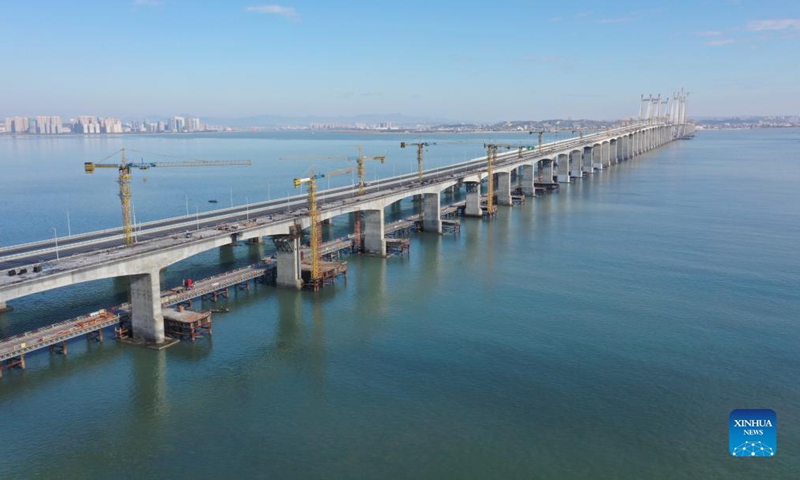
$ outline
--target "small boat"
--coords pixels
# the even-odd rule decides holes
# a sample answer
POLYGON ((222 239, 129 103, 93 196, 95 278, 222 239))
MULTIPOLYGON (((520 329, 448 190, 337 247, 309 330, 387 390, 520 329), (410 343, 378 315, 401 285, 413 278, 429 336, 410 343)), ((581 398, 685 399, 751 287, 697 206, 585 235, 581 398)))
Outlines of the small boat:
POLYGON ((220 307, 222 308, 212 309, 209 311, 212 313, 230 313, 230 309, 227 307, 220 307))
POLYGON ((214 204, 218 203, 218 200, 214 199, 210 200, 208 200, 208 203, 214 203, 214 204))

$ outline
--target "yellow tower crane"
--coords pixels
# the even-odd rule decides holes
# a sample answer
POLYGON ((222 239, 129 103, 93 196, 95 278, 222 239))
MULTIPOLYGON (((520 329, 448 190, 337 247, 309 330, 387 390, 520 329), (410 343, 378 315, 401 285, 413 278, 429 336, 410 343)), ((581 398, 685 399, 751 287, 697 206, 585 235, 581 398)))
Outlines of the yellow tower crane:
POLYGON ((416 142, 418 143, 401 142, 400 147, 405 148, 408 146, 416 146, 417 148, 418 175, 418 179, 422 182, 423 174, 423 154, 425 147, 432 145, 436 145, 436 142, 416 142))
MULTIPOLYGON (((118 169, 119 196, 121 201, 123 225, 123 234, 125 245, 130 245, 134 244, 132 217, 131 190, 130 182, 132 169, 146 170, 151 168, 178 167, 203 167, 216 166, 220 167, 235 166, 251 166, 251 160, 226 160, 222 161, 206 160, 194 160, 175 162, 142 162, 136 163, 128 162, 125 147, 105 158, 101 162, 120 154, 120 163, 106 163, 84 162, 84 169, 87 174, 95 173, 95 169, 118 169)), ((148 153, 134 150, 126 150, 141 153, 148 153)), ((167 155, 152 154, 166 157, 170 157, 167 155)))
MULTIPOLYGON (((355 161, 357 165, 356 168, 358 180, 358 195, 363 195, 365 192, 365 161, 372 160, 376 160, 385 163, 386 156, 364 156, 362 146, 357 144, 358 156, 354 158, 347 156, 319 157, 294 156, 290 157, 281 157, 281 160, 314 160, 347 161, 355 161)), ((361 224, 362 226, 361 212, 354 212, 354 226, 355 246, 356 252, 361 252, 361 224)))
POLYGON ((325 157, 307 156, 297 156, 281 157, 280 160, 309 160, 316 161, 320 160, 331 161, 354 161, 358 164, 356 169, 358 180, 358 195, 363 195, 365 183, 365 166, 364 162, 368 160, 377 160, 385 164, 386 156, 375 156, 371 157, 365 156, 363 154, 361 145, 357 145, 358 153, 358 157, 342 156, 329 156, 325 157))
POLYGON ((311 272, 310 281, 315 286, 322 278, 320 267, 320 262, 321 228, 316 194, 317 190, 316 183, 317 179, 351 173, 352 169, 344 169, 323 174, 315 175, 313 169, 309 177, 301 178, 295 178, 293 182, 296 189, 303 184, 307 184, 309 216, 311 225, 310 224, 311 239, 310 237, 311 257, 311 272))
POLYGON ((532 134, 537 133, 538 135, 538 145, 539 151, 541 151, 543 143, 543 138, 544 130, 539 130, 541 131, 529 131, 528 133, 532 135, 532 134))
POLYGON ((526 146, 506 144, 483 144, 487 151, 487 210, 490 216, 492 215, 494 210, 494 180, 493 176, 494 172, 494 165, 496 161, 497 152, 499 148, 512 149, 517 148, 519 158, 523 158, 523 150, 534 150, 535 147, 531 146, 526 146))
POLYGON ((356 160, 357 162, 357 173, 359 181, 358 190, 358 195, 364 195, 364 188, 365 184, 364 179, 365 169, 364 162, 367 160, 376 160, 381 162, 382 164, 385 163, 386 157, 384 156, 378 156, 368 157, 363 155, 362 149, 362 145, 357 145, 358 150, 359 154, 356 160))

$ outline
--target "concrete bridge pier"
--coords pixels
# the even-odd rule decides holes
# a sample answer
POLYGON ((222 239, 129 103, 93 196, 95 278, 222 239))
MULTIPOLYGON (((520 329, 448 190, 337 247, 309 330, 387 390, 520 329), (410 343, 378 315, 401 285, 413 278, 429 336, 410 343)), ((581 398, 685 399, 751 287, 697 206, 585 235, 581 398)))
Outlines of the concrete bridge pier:
POLYGON ((527 196, 532 196, 532 197, 536 195, 535 186, 535 173, 533 164, 522 165, 522 174, 521 178, 522 190, 523 194, 527 196))
POLYGON ((542 162, 543 168, 543 182, 550 184, 554 183, 555 171, 555 160, 551 159, 547 159, 542 162))
POLYGON ((629 138, 630 137, 626 136, 622 138, 622 159, 623 161, 627 161, 629 159, 630 155, 630 147, 629 138))
POLYGON ((136 341, 148 344, 161 344, 165 342, 164 327, 164 320, 162 315, 161 304, 160 269, 155 269, 149 273, 130 276, 131 314, 131 322, 133 338, 136 341))
POLYGON ((570 157, 566 154, 559 154, 556 159, 558 172, 557 179, 557 183, 570 183, 569 168, 569 163, 570 157))
POLYGON ((442 234, 441 208, 440 193, 425 193, 423 200, 423 231, 442 234))
POLYGON ((363 211, 364 241, 364 251, 368 254, 382 257, 386 256, 386 246, 384 224, 384 211, 382 208, 377 210, 367 210, 363 211))
POLYGON ((467 216, 482 217, 483 215, 481 207, 481 184, 477 182, 466 182, 466 201, 464 215, 467 216))
POLYGON ((511 174, 508 172, 498 172, 497 175, 496 192, 498 205, 504 205, 509 206, 513 205, 511 195, 511 174))
POLYGON ((592 153, 592 165, 593 169, 598 170, 603 170, 602 155, 603 146, 600 143, 594 146, 592 153))
POLYGON ((2 313, 9 312, 13 310, 13 307, 7 305, 7 302, 4 301, 0 301, 0 313, 2 313))
POLYGON ((582 178, 583 174, 582 169, 582 151, 578 150, 574 150, 569 153, 569 158, 570 170, 569 174, 571 178, 582 178))
POLYGON ((611 146, 610 142, 604 142, 602 145, 602 149, 601 162, 604 168, 606 167, 610 167, 611 146))
POLYGON ((276 286, 286 288, 302 289, 300 246, 300 237, 293 235, 273 236, 273 241, 276 247, 277 271, 276 282, 276 286))
POLYGON ((582 172, 589 174, 593 174, 594 170, 592 166, 592 155, 593 147, 584 147, 582 152, 581 159, 581 168, 582 172))
POLYGON ((611 155, 610 156, 610 165, 617 165, 620 161, 620 142, 613 138, 610 142, 611 155))

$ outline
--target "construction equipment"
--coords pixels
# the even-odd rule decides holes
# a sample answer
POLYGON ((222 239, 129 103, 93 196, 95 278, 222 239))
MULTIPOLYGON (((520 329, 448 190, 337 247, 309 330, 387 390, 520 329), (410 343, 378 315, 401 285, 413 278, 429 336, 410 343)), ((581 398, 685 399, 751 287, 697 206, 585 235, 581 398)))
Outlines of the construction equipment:
POLYGON ((311 256, 311 269, 310 284, 315 285, 321 280, 322 276, 320 268, 320 261, 321 229, 316 194, 317 190, 316 183, 316 179, 331 177, 339 175, 351 173, 353 169, 345 169, 317 175, 315 175, 312 169, 309 177, 301 178, 296 178, 292 181, 296 189, 303 184, 307 184, 311 236, 310 240, 311 256))
MULTIPOLYGON (((125 245, 128 246, 134 243, 133 231, 131 193, 130 182, 132 169, 146 170, 151 168, 178 167, 203 167, 216 166, 220 167, 235 166, 251 166, 251 160, 225 160, 221 161, 209 160, 192 160, 176 162, 149 162, 129 163, 126 156, 126 151, 141 153, 148 153, 139 151, 122 148, 100 161, 102 162, 121 153, 120 163, 106 163, 84 162, 84 169, 87 174, 95 173, 95 169, 118 169, 119 196, 121 201, 123 224, 123 234, 125 245)), ((150 154, 166 157, 181 158, 168 155, 158 154, 150 154)))
POLYGON ((281 157, 280 160, 305 160, 346 161, 355 161, 357 164, 358 188, 358 195, 363 195, 365 183, 364 179, 365 175, 365 167, 364 162, 368 160, 377 160, 385 164, 386 156, 378 156, 368 157, 363 155, 362 149, 362 145, 357 145, 358 153, 358 157, 340 156, 317 157, 311 156, 299 156, 281 157))
POLYGON ((532 135, 532 134, 537 133, 538 135, 538 145, 539 151, 541 151, 543 143, 543 138, 544 130, 539 130, 541 131, 529 131, 528 133, 532 135))
MULTIPOLYGON (((362 145, 357 145, 358 152, 358 156, 354 158, 346 156, 322 157, 307 157, 301 156, 281 157, 281 160, 319 160, 346 161, 350 162, 355 161, 357 165, 358 187, 357 195, 363 195, 365 192, 365 166, 364 162, 368 160, 376 160, 385 163, 386 156, 378 156, 368 157, 363 155, 362 145)), ((354 224, 355 246, 356 253, 361 251, 361 212, 354 212, 354 224)), ((350 172, 353 170, 349 169, 346 171, 350 172)), ((329 174, 325 177, 333 176, 329 174)))
POLYGON ((499 148, 511 149, 518 148, 518 157, 522 159, 524 150, 534 150, 535 146, 528 146, 505 144, 484 144, 484 146, 487 150, 487 210, 489 215, 494 214, 494 180, 493 176, 494 172, 494 164, 496 160, 497 152, 499 148))
POLYGON ((382 164, 385 163, 386 157, 382 156, 364 157, 361 144, 357 146, 359 154, 356 160, 357 162, 357 173, 359 180, 358 191, 358 195, 364 195, 364 161, 369 160, 379 160, 382 164))
POLYGON ((408 146, 417 146, 418 177, 421 182, 422 181, 423 175, 423 152, 425 147, 432 145, 436 145, 436 142, 416 142, 418 143, 401 142, 400 147, 405 148, 408 146))

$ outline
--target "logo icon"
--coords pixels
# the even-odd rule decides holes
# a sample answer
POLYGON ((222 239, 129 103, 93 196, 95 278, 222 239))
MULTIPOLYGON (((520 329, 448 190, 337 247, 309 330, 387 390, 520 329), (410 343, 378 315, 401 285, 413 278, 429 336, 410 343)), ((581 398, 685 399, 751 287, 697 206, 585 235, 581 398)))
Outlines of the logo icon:
POLYGON ((729 416, 729 450, 731 455, 735 457, 771 457, 777 453, 777 420, 776 413, 770 409, 738 409, 732 411, 729 416))

